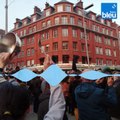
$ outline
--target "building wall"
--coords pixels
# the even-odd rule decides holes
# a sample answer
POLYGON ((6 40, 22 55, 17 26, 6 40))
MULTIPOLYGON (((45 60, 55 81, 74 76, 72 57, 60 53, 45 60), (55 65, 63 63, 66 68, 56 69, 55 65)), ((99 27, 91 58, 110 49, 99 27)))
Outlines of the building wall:
MULTIPOLYGON (((53 8, 50 7, 45 9, 42 13, 40 18, 34 22, 30 22, 27 24, 16 28, 16 27, 19 23, 20 22, 24 22, 21 20, 17 20, 15 24, 14 32, 18 34, 18 35, 24 43, 20 51, 24 51, 24 55, 20 55, 23 53, 20 53, 11 63, 12 66, 17 66, 15 65, 24 66, 29 66, 42 64, 45 55, 42 53, 38 44, 39 40, 41 41, 41 45, 44 46, 48 46, 49 50, 45 51, 51 56, 58 56, 58 62, 56 62, 60 64, 63 63, 63 58, 62 60, 63 55, 68 55, 69 59, 68 63, 72 63, 72 60, 74 55, 79 56, 78 63, 79 64, 87 64, 85 45, 85 38, 83 34, 84 33, 83 20, 83 16, 75 12, 72 4, 70 4, 71 8, 71 12, 65 12, 67 11, 59 12, 56 11, 57 7, 56 3, 54 7, 55 11, 49 15, 50 16, 45 17, 45 11, 53 8), (27 56, 27 50, 32 48, 35 50, 34 51, 33 55, 27 56), (64 42, 68 42, 68 49, 66 50, 65 51, 62 47, 62 43, 64 42), (62 29, 66 29, 64 28, 68 29, 68 35, 64 37, 62 31, 62 29), (58 44, 58 50, 55 51, 53 48, 53 43, 54 43, 57 42, 58 44), (65 24, 63 23, 62 22, 62 17, 65 16, 69 19, 68 20, 65 24), (59 23, 55 25, 55 18, 59 16, 59 23), (57 37, 54 37, 53 34, 54 30, 57 30, 57 37), (75 30, 77 35, 73 37, 73 29, 75 30), (73 48, 73 42, 76 43, 76 50, 74 49, 73 48), (74 22, 69 22, 71 21, 71 17, 75 18, 74 19, 74 22), (47 25, 47 23, 50 19, 51 23, 51 24, 47 25), (43 40, 44 36, 42 37, 43 33, 44 34, 46 38, 44 39, 43 40), (29 60, 31 64, 27 65, 27 63, 29 60), (33 36, 34 37, 34 41, 32 43, 32 41, 33 36), (50 33, 47 35, 48 37, 47 39, 46 34, 46 33, 50 33), (79 19, 81 22, 77 23, 79 19), (45 26, 42 24, 46 24, 45 26), (32 60, 34 60, 33 64, 32 60), (31 42, 28 41, 31 40, 31 42)), ((89 50, 90 64, 99 65, 105 65, 103 64, 112 65, 120 65, 119 56, 120 56, 118 42, 118 38, 117 34, 119 30, 117 32, 116 28, 117 24, 112 22, 113 21, 106 21, 104 22, 108 22, 112 25, 109 26, 100 22, 100 21, 96 20, 97 16, 93 13, 91 12, 86 14, 89 14, 85 16, 86 27, 86 31, 88 35, 88 45, 89 50), (102 28, 105 28, 108 33, 102 33, 102 28), (100 37, 101 41, 95 40, 95 36, 100 37), (96 19, 92 20, 93 19, 89 17, 93 15, 95 15, 96 19), (99 27, 99 32, 97 29, 97 28, 98 27, 94 28, 94 24, 99 27), (96 53, 96 49, 98 49, 98 54, 96 53), (107 53, 104 50, 108 49, 107 53), (105 54, 112 54, 109 56, 105 54), (116 51, 116 53, 112 52, 116 51), (111 50, 111 53, 110 52, 109 50, 111 50), (99 50, 102 49, 102 51, 99 50), (105 43, 106 40, 106 45, 105 43), (103 50, 103 55, 102 53, 103 50)), ((66 4, 65 2, 59 4, 64 4, 64 9, 66 4)), ((25 18, 24 21, 26 20, 26 22, 28 18, 25 18)))

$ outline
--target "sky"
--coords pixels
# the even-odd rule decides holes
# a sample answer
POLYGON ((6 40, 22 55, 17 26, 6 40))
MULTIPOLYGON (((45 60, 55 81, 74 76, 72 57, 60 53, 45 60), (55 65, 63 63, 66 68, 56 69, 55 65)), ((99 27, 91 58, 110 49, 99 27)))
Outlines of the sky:
MULTIPOLYGON (((43 10, 45 7, 45 2, 47 2, 52 6, 54 6, 54 4, 62 0, 8 0, 8 30, 10 30, 14 28, 14 24, 16 20, 16 18, 22 19, 28 16, 31 16, 33 14, 34 10, 34 6, 38 6, 39 8, 43 10)), ((117 11, 117 16, 118 14, 117 19, 113 20, 114 21, 120 25, 120 0, 82 0, 83 2, 83 6, 85 7, 93 3, 95 5, 88 10, 90 10, 94 12, 98 15, 99 14, 101 14, 101 3, 117 3, 118 10, 117 11)), ((6 0, 0 0, 0 29, 5 29, 5 4, 6 0)), ((80 0, 68 0, 68 1, 73 3, 75 4, 80 0)))

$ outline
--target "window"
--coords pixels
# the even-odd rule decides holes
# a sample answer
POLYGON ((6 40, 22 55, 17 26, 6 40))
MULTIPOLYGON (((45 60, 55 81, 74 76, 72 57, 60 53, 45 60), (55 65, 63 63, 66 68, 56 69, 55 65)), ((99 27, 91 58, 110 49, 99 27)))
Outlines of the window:
POLYGON ((67 28, 63 28, 62 31, 62 35, 63 37, 67 37, 68 35, 68 29, 67 28))
POLYGON ((82 43, 81 45, 82 51, 83 53, 85 50, 85 44, 82 43))
POLYGON ((30 49, 28 49, 27 52, 27 56, 30 56, 30 49))
POLYGON ((36 30, 36 26, 33 27, 33 32, 37 31, 36 30))
POLYGON ((55 20, 55 25, 58 25, 59 23, 59 17, 56 17, 55 20))
POLYGON ((22 46, 24 46, 25 42, 25 40, 23 39, 21 39, 22 46))
POLYGON ((105 38, 104 41, 106 45, 111 45, 111 42, 109 38, 105 38))
POLYGON ((99 47, 95 47, 96 54, 99 54, 99 47))
POLYGON ((52 58, 52 59, 54 63, 58 63, 58 56, 57 55, 53 55, 52 58))
POLYGON ((30 60, 27 61, 27 66, 30 66, 30 60))
POLYGON ((63 63, 69 63, 69 55, 63 55, 62 58, 63 63))
POLYGON ((31 48, 31 55, 34 55, 35 51, 34 52, 34 48, 31 48))
POLYGON ((51 25, 51 21, 49 21, 51 20, 47 21, 47 27, 50 27, 51 25))
POLYGON ((49 39, 49 32, 47 32, 46 35, 46 39, 49 39))
POLYGON ((76 51, 77 51, 77 42, 73 42, 73 50, 76 51))
POLYGON ((96 25, 93 24, 92 26, 92 30, 95 31, 96 29, 96 25))
POLYGON ((99 48, 100 54, 103 55, 103 48, 99 48))
POLYGON ((31 42, 31 38, 28 38, 27 40, 27 44, 30 44, 31 42))
POLYGON ((82 10, 78 10, 78 15, 81 15, 82 17, 82 10))
POLYGON ((72 29, 72 35, 73 37, 77 37, 77 30, 76 29, 72 29))
POLYGON ((115 58, 117 55, 115 49, 113 52, 115 58))
POLYGON ((108 35, 108 29, 106 29, 106 35, 108 35))
POLYGON ((114 39, 113 44, 114 48, 116 45, 116 41, 114 39))
POLYGON ((46 10, 46 17, 50 15, 50 10, 46 10))
POLYGON ((62 16, 62 24, 68 24, 68 18, 66 16, 62 16))
POLYGON ((26 30, 24 28, 24 33, 23 33, 25 37, 26 33, 26 30))
POLYGON ((105 31, 105 28, 102 28, 102 32, 104 35, 105 31))
POLYGON ((110 22, 108 21, 107 20, 107 25, 110 26, 110 22))
POLYGON ((57 8, 57 12, 62 12, 63 10, 63 5, 58 5, 57 8))
POLYGON ((81 32, 80 34, 80 38, 83 39, 85 38, 84 33, 85 32, 81 32))
POLYGON ((73 24, 74 26, 74 17, 70 17, 70 24, 73 24))
POLYGON ((45 33, 41 34, 41 40, 44 40, 45 38, 45 34, 43 34, 45 33))
POLYGON ((96 65, 99 65, 99 59, 96 59, 96 65))
POLYGON ((113 31, 111 30, 110 32, 110 36, 113 36, 113 31))
POLYGON ((68 43, 69 42, 65 41, 62 43, 62 49, 64 50, 68 50, 68 43))
POLYGON ((36 20, 36 16, 33 17, 33 22, 37 21, 36 20))
POLYGON ((53 50, 56 51, 58 50, 58 43, 56 42, 54 43, 53 44, 53 50))
MULTIPOLYGON (((81 32, 80 34, 80 38, 83 39, 85 39, 85 37, 84 32, 81 32)), ((89 33, 86 33, 86 39, 88 39, 89 39, 89 35, 88 37, 89 33)))
POLYGON ((101 23, 103 23, 104 25, 104 20, 102 19, 101 18, 101 23))
POLYGON ((78 19, 78 26, 82 26, 82 20, 78 19))
POLYGON ((46 23, 44 21, 42 24, 42 28, 45 28, 46 27, 46 23))
POLYGON ((53 38, 59 37, 58 36, 58 30, 56 29, 54 30, 53 31, 53 38))
POLYGON ((92 15, 92 20, 95 20, 95 15, 92 15))
POLYGON ((50 46, 48 45, 46 45, 45 51, 48 52, 50 51, 50 46))
POLYGON ((65 10, 65 11, 70 12, 71 12, 71 6, 70 5, 66 5, 65 10))
POLYGON ((31 35, 32 31, 32 28, 29 28, 29 32, 31 35))
POLYGON ((105 49, 105 53, 107 56, 111 56, 111 50, 109 49, 105 49))
POLYGON ((102 43, 102 41, 101 36, 97 35, 95 35, 95 42, 102 43))
POLYGON ((31 39, 31 43, 34 43, 34 35, 31 39))
POLYGON ((25 20, 23 23, 23 25, 26 25, 27 21, 25 20))
POLYGON ((99 32, 99 26, 96 26, 95 30, 98 32, 99 32))
POLYGON ((34 60, 31 60, 31 65, 34 65, 34 60))

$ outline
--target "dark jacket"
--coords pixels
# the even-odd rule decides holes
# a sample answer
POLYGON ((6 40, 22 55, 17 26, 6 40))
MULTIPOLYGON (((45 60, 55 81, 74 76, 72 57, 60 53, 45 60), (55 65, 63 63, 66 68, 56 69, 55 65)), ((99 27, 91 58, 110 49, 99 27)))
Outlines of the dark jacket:
POLYGON ((78 106, 79 112, 80 113, 79 116, 80 120, 110 120, 110 118, 108 114, 107 113, 107 108, 109 105, 116 104, 117 102, 115 91, 113 87, 108 87, 107 93, 106 94, 105 89, 95 86, 97 85, 93 82, 91 83, 82 83, 75 89, 75 93, 76 101, 78 106))
POLYGON ((117 96, 117 101, 118 99, 117 105, 112 107, 112 108, 109 109, 109 114, 113 117, 119 119, 120 119, 120 79, 119 79, 115 81, 113 86, 115 89, 117 96))
POLYGON ((38 115, 38 120, 43 120, 44 117, 47 112, 48 112, 49 104, 50 90, 46 90, 45 92, 41 94, 39 98, 39 102, 38 115))

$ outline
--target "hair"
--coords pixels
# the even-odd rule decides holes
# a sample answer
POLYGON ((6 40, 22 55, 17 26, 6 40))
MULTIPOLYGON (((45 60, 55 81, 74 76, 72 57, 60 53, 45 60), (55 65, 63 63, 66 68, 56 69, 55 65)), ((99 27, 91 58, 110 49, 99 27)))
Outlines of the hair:
POLYGON ((11 83, 5 82, 3 85, 3 82, 1 86, 0 84, 0 120, 16 120, 20 119, 19 120, 25 117, 25 114, 28 109, 30 105, 30 93, 26 87, 16 86, 12 85, 11 83))

